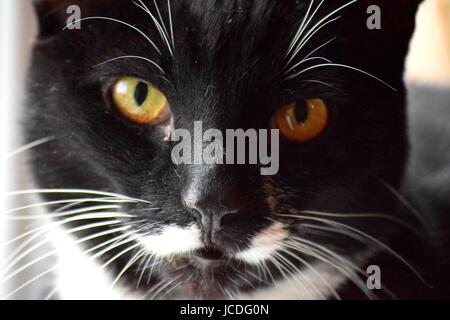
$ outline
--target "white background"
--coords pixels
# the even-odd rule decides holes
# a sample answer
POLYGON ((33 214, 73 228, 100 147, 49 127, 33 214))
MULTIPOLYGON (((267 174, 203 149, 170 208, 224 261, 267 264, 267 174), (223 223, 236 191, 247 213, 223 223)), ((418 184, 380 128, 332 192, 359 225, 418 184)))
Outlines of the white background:
MULTIPOLYGON (((7 250, 2 244, 19 232, 21 226, 3 221, 3 214, 7 208, 11 208, 20 204, 15 199, 4 196, 6 191, 23 188, 24 177, 24 160, 22 155, 7 157, 10 153, 17 149, 22 143, 17 128, 17 120, 21 113, 26 111, 22 108, 24 100, 23 90, 25 83, 25 76, 30 50, 34 36, 35 27, 30 0, 0 0, 0 128, 0 255, 0 267, 2 262, 7 254, 7 250)), ((11 288, 0 284, 0 298, 11 288)))

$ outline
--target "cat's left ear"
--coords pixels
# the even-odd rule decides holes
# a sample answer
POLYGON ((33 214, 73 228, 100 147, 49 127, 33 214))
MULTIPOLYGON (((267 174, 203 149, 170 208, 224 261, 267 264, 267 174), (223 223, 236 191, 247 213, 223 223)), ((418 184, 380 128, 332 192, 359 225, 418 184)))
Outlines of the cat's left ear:
POLYGON ((39 36, 44 38, 49 37, 55 34, 63 29, 67 24, 68 19, 68 15, 67 10, 70 5, 66 0, 34 0, 34 6, 38 21, 39 32, 39 36))

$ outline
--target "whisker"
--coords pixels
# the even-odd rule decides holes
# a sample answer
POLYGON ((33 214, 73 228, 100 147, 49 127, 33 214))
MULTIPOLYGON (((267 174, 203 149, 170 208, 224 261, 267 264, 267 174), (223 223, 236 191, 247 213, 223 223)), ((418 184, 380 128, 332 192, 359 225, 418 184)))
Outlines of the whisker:
POLYGON ((132 200, 127 200, 107 198, 81 198, 77 199, 70 199, 53 201, 37 203, 30 205, 20 207, 4 211, 5 214, 7 214, 34 208, 49 206, 60 204, 64 204, 68 203, 69 204, 74 203, 79 204, 87 202, 110 203, 132 203, 136 201, 132 200))
POLYGON ((309 24, 314 17, 315 14, 324 2, 323 0, 322 1, 316 9, 314 13, 309 20, 309 13, 311 12, 312 7, 314 3, 314 0, 311 0, 307 11, 301 25, 300 26, 289 47, 286 54, 286 58, 288 56, 294 48, 298 41, 309 24))
POLYGON ((6 158, 10 158, 36 147, 46 143, 54 139, 53 137, 46 137, 44 138, 43 138, 27 144, 11 152, 6 155, 6 158))
POLYGON ((339 16, 326 21, 322 24, 310 34, 308 33, 306 38, 302 41, 296 49, 294 53, 292 58, 288 61, 288 65, 291 63, 303 48, 311 39, 312 38, 324 28, 328 25, 340 19, 342 17, 340 16, 339 16))
POLYGON ((309 79, 305 79, 307 80, 302 80, 302 82, 306 82, 315 83, 327 86, 327 87, 335 89, 336 87, 332 85, 322 81, 309 79))
MULTIPOLYGON (((65 212, 70 214, 68 215, 73 215, 81 213, 87 213, 84 215, 77 215, 73 217, 67 218, 63 220, 55 222, 56 225, 62 225, 71 222, 78 221, 78 218, 84 218, 95 219, 96 217, 93 212, 95 212, 94 207, 90 207, 88 208, 84 208, 65 212)), ((46 228, 46 226, 41 226, 26 232, 16 237, 15 238, 4 243, 3 246, 6 246, 30 235, 41 230, 46 228)), ((119 216, 122 217, 126 216, 127 217, 134 217, 130 215, 115 212, 104 212, 102 218, 105 218, 109 216, 114 218, 119 216)), ((44 218, 51 217, 51 213, 47 216, 44 218)))
POLYGON ((146 39, 154 48, 158 53, 158 54, 162 55, 161 51, 160 50, 155 44, 143 31, 136 27, 124 21, 113 18, 107 17, 98 16, 95 16, 91 17, 87 17, 75 20, 64 27, 63 30, 65 30, 70 26, 83 21, 92 20, 102 20, 109 21, 121 24, 130 28, 136 31, 146 39))
POLYGON ((121 56, 114 58, 108 60, 93 66, 94 68, 99 67, 108 63, 113 62, 118 60, 127 59, 133 59, 142 60, 148 62, 154 66, 160 71, 164 74, 166 74, 166 72, 154 61, 148 58, 142 57, 143 56, 129 55, 123 55, 125 56, 121 56))
POLYGON ((19 190, 6 193, 5 196, 17 196, 22 195, 45 194, 80 194, 93 195, 111 197, 128 200, 133 200, 137 202, 149 203, 150 202, 140 199, 138 199, 114 193, 109 192, 99 191, 84 189, 31 189, 29 190, 19 190))
POLYGON ((147 252, 147 259, 144 260, 138 268, 139 269, 141 268, 140 274, 136 285, 136 289, 138 289, 145 273, 154 256, 153 254, 148 254, 147 252), (142 265, 143 262, 143 267, 142 265))
POLYGON ((286 72, 286 74, 293 70, 294 69, 305 63, 309 61, 316 60, 320 60, 324 61, 328 63, 332 63, 331 60, 328 59, 323 57, 309 57, 311 58, 306 58, 301 60, 301 61, 289 68, 286 72))
MULTIPOLYGON (((370 235, 358 229, 345 224, 336 222, 328 219, 316 218, 306 218, 324 223, 349 230, 355 233, 360 235, 376 244, 390 253, 408 267, 423 283, 427 283, 421 274, 405 259, 399 254, 390 247, 384 243, 370 235)), ((341 229, 331 229, 335 232, 341 232, 341 229)), ((345 235, 351 236, 351 233, 345 235)))
POLYGON ((119 273, 114 280, 111 286, 111 289, 115 288, 114 287, 118 282, 124 273, 130 269, 128 268, 131 268, 133 264, 146 254, 146 250, 144 249, 142 249, 136 253, 125 266, 119 273))
POLYGON ((147 13, 150 17, 157 29, 162 39, 166 45, 171 55, 172 56, 173 56, 173 52, 170 43, 169 43, 167 31, 164 24, 162 19, 158 8, 155 1, 155 6, 156 6, 161 23, 154 16, 149 9, 142 0, 138 0, 139 4, 134 1, 133 2, 134 6, 135 5, 147 13))
MULTIPOLYGON (((57 269, 57 265, 53 267, 35 277, 23 284, 18 287, 1 299, 5 300, 12 296, 13 295, 41 278, 57 269)), ((57 287, 53 289, 47 297, 50 299, 56 292, 57 291, 57 287)), ((114 241, 114 239, 104 242, 96 247, 100 247, 108 242, 114 241)), ((93 250, 95 248, 91 248, 91 249, 84 252, 86 254, 93 250)), ((92 236, 89 236, 89 238, 93 238, 93 234, 92 236)), ((121 237, 128 236, 126 235, 122 235, 121 237)), ((79 242, 84 240, 80 239, 79 242)))
POLYGON ((171 4, 170 0, 167 0, 168 13, 169 17, 169 24, 171 36, 173 49, 175 51, 174 35, 174 31, 172 17, 172 13, 171 4))
MULTIPOLYGON (((283 279, 288 280, 289 278, 284 271, 286 268, 282 262, 281 260, 280 262, 276 256, 272 257, 269 257, 269 259, 275 267, 280 273, 282 275, 283 279)), ((295 293, 298 293, 298 287, 294 286, 292 282, 289 282, 289 286, 292 288, 295 293)), ((309 293, 308 288, 300 281, 297 282, 303 287, 303 289, 309 293)), ((286 271, 292 275, 293 274, 288 271, 286 271)))
POLYGON ((41 278, 52 272, 57 269, 57 266, 55 266, 45 271, 34 277, 30 280, 21 285, 0 299, 2 300, 6 300, 10 298, 12 296, 26 287, 30 285, 41 278))
POLYGON ((332 294, 337 300, 341 300, 339 295, 336 291, 322 276, 313 266, 297 255, 294 254, 290 251, 283 247, 284 247, 283 242, 279 242, 283 249, 282 250, 282 251, 306 266, 308 268, 325 284, 332 294))
MULTIPOLYGON (((125 244, 136 241, 135 240, 135 239, 130 237, 130 235, 128 235, 125 240, 121 241, 117 243, 114 243, 110 246, 106 248, 92 256, 92 259, 95 259, 100 257, 106 253, 119 247, 125 244)), ((112 261, 108 263, 108 265, 113 262, 114 261, 112 261)), ((133 249, 138 246, 137 245, 132 248, 133 249)))
MULTIPOLYGON (((57 253, 57 251, 53 250, 41 256, 22 266, 11 273, 7 276, 4 276, 6 272, 12 268, 16 264, 27 255, 43 245, 49 241, 39 243, 34 246, 23 253, 18 257, 11 262, 5 267, 3 269, 1 274, 2 278, 1 277, 0 283, 3 283, 25 270, 29 268, 39 262, 57 253)), ((86 230, 103 226, 111 225, 115 224, 120 223, 115 220, 111 220, 108 224, 106 222, 102 224, 98 225, 91 226, 89 227, 85 226, 84 229, 76 230, 76 232, 83 230, 86 230)), ((79 244, 89 240, 94 239, 90 236, 79 240, 75 244, 79 244)), ((73 233, 72 231, 67 234, 73 233)))
POLYGON ((414 208, 410 202, 408 202, 406 198, 398 191, 395 188, 385 181, 383 179, 377 178, 378 181, 389 191, 410 211, 421 223, 424 226, 428 225, 427 224, 424 219, 422 215, 418 210, 414 208))
POLYGON ((318 51, 326 46, 335 40, 336 40, 337 37, 334 37, 332 38, 326 42, 310 52, 310 53, 306 55, 303 59, 307 59, 308 58, 314 54, 318 51))
MULTIPOLYGON (((312 27, 310 29, 305 35, 303 38, 308 40, 308 42, 310 38, 308 38, 311 34, 316 32, 318 28, 321 28, 326 21, 334 15, 349 6, 356 2, 357 2, 357 0, 353 0, 337 8, 320 20, 312 27)), ((306 42, 302 41, 304 42, 300 42, 300 43, 295 50, 288 61, 288 64, 292 63, 291 62, 296 56, 302 48, 306 42)))
POLYGON ((287 76, 287 80, 290 80, 295 78, 306 72, 319 68, 330 67, 336 67, 341 68, 348 69, 361 73, 370 77, 386 86, 394 91, 398 91, 396 89, 384 81, 374 75, 370 73, 355 67, 350 66, 342 64, 332 63, 327 63, 325 64, 321 64, 309 67, 295 74, 288 77, 287 76))
POLYGON ((296 212, 294 211, 297 215, 286 215, 282 214, 278 216, 287 217, 298 218, 298 215, 305 214, 318 216, 340 218, 344 219, 365 218, 383 219, 397 224, 411 231, 419 236, 421 235, 420 231, 409 223, 398 218, 386 214, 368 213, 357 214, 349 213, 333 213, 329 212, 313 211, 310 210, 306 211, 300 211, 296 212))
MULTIPOLYGON (((318 218, 303 216, 291 216, 299 219, 316 221, 337 227, 339 228, 334 230, 337 232, 343 228, 350 231, 362 236, 367 239, 371 241, 391 254, 398 259, 414 273, 422 282, 427 283, 422 275, 405 259, 395 251, 384 243, 380 241, 372 236, 356 228, 350 226, 346 224, 341 223, 331 220, 322 218, 318 218)), ((351 234, 345 234, 348 236, 356 236, 351 234)))
POLYGON ((169 293, 173 291, 185 282, 189 281, 191 280, 193 276, 192 275, 190 276, 186 279, 187 280, 181 281, 176 284, 171 288, 164 293, 159 299, 162 300, 164 297, 168 296, 169 293))
POLYGON ((361 270, 350 261, 347 259, 319 244, 296 237, 293 238, 295 239, 284 244, 294 250, 307 255, 315 258, 328 264, 337 270, 341 273, 352 282, 370 299, 377 298, 374 294, 368 290, 363 281, 359 278, 357 273, 354 272, 354 270, 358 271, 362 274, 364 274, 362 270, 361 270))
MULTIPOLYGON (((103 242, 91 248, 84 252, 84 254, 88 254, 94 252, 99 249, 108 245, 112 243, 115 243, 120 240, 124 238, 128 238, 132 232, 128 232, 124 234, 123 234, 103 242)), ((104 250, 103 254, 115 248, 115 246, 108 250, 104 250)), ((95 259, 94 255, 91 259, 95 259)))
POLYGON ((59 288, 60 287, 56 286, 45 296, 44 300, 48 301, 52 299, 56 294, 58 292, 59 288))
POLYGON ((175 277, 175 278, 168 282, 157 290, 152 296, 150 299, 151 300, 155 300, 158 296, 161 293, 168 287, 173 283, 178 280, 181 276, 180 274, 179 276, 175 277))
MULTIPOLYGON (((117 205, 104 205, 100 206, 96 206, 80 209, 58 213, 52 213, 41 215, 31 215, 27 216, 23 215, 17 216, 6 216, 5 219, 7 220, 14 221, 35 220, 39 220, 49 218, 59 218, 79 214, 79 213, 92 212, 104 210, 112 210, 121 208, 117 205)), ((115 214, 115 212, 108 212, 108 214, 115 214)), ((127 214, 127 217, 132 217, 132 216, 127 214)), ((101 213, 106 213, 105 211, 101 213)))
MULTIPOLYGON (((294 274, 296 271, 299 275, 304 281, 306 283, 313 289, 319 294, 323 300, 326 300, 326 298, 320 290, 306 277, 302 271, 286 258, 284 257, 280 254, 276 252, 275 251, 274 255, 278 256, 279 259, 284 261, 291 269, 292 270, 291 274, 294 280, 298 278, 294 274)), ((309 289, 307 290, 311 298, 312 296, 309 289)), ((305 288, 306 286, 306 284, 305 283, 305 288)))
MULTIPOLYGON (((51 241, 49 238, 35 245, 30 249, 21 254, 21 252, 25 249, 27 245, 31 243, 37 238, 46 232, 48 232, 51 226, 44 226, 47 228, 42 232, 34 236, 23 243, 13 252, 9 256, 5 264, 9 264, 13 265, 20 260, 33 251, 51 241), (10 261, 13 259, 20 254, 22 255, 12 262, 10 261)), ((110 221, 99 222, 86 225, 78 227, 65 231, 65 234, 72 234, 78 232, 100 227, 107 226, 111 226, 116 224, 120 224, 120 221, 112 220, 108 220, 110 221)), ((89 240, 93 239, 98 235, 102 236, 104 233, 95 233, 92 238, 88 237, 82 239, 88 241, 89 240)), ((115 232, 127 229, 129 227, 120 227, 122 228, 113 229, 115 232)), ((107 231, 110 232, 111 230, 107 231)))

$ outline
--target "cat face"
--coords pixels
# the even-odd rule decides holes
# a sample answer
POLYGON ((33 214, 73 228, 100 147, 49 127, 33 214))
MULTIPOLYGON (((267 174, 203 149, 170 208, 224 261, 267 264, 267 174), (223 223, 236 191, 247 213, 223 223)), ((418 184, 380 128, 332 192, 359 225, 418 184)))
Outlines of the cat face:
MULTIPOLYGON (((37 5, 41 33, 35 47, 29 83, 30 94, 26 122, 26 132, 30 140, 52 136, 52 141, 33 151, 32 161, 37 182, 42 188, 95 190, 94 201, 80 202, 71 209, 82 209, 95 217, 63 223, 70 228, 106 221, 97 215, 107 211, 97 208, 101 201, 116 201, 112 214, 104 216, 114 222, 78 233, 85 250, 93 254, 127 285, 152 296, 215 298, 238 294, 251 294, 272 287, 289 276, 300 277, 300 272, 318 273, 339 279, 349 278, 358 285, 360 281, 352 264, 360 265, 377 250, 377 246, 355 230, 369 233, 378 240, 389 242, 391 235, 403 230, 391 221, 404 216, 393 190, 401 183, 407 151, 403 67, 417 1, 372 1, 382 8, 382 30, 369 30, 366 26, 368 1, 180 1, 84 1, 69 1, 81 9, 81 29, 66 30, 68 1, 40 1, 37 5), (317 135, 305 141, 296 141, 281 131, 279 143, 279 172, 272 176, 260 175, 259 165, 174 164, 170 156, 174 143, 167 140, 173 129, 186 129, 193 134, 195 121, 201 121, 204 129, 277 129, 276 116, 285 105, 296 104, 296 117, 302 117, 300 108, 312 99, 323 101, 327 112, 326 123, 317 135), (170 114, 164 122, 140 123, 123 115, 114 96, 115 85, 125 76, 158 90, 164 97, 170 114), (91 237, 101 231, 103 236, 91 237)), ((333 293, 326 281, 320 281, 314 288, 298 286, 297 296, 328 296, 333 293)), ((80 194, 46 195, 51 199, 71 198, 80 194)))

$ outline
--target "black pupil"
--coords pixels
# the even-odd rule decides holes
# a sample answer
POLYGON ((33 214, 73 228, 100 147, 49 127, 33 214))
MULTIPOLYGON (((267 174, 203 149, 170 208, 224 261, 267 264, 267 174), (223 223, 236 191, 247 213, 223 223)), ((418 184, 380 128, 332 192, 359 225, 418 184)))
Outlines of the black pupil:
POLYGON ((139 82, 139 83, 136 87, 134 95, 135 100, 138 106, 141 106, 145 101, 148 95, 148 86, 147 84, 143 82, 139 82))
POLYGON ((298 102, 295 107, 295 114, 297 122, 305 122, 307 118, 308 114, 308 107, 306 101, 302 101, 304 102, 298 102))

